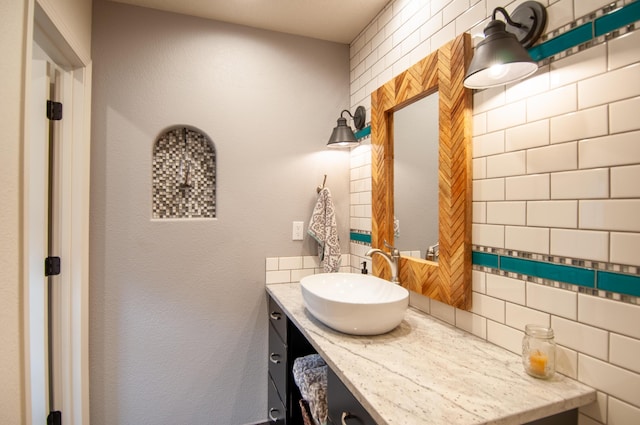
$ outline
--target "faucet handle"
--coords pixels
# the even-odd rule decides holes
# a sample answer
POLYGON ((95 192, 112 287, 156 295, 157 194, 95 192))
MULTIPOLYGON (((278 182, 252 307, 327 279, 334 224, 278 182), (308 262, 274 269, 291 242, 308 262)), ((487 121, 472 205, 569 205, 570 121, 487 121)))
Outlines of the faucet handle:
POLYGON ((382 242, 384 242, 384 246, 390 250, 390 254, 393 256, 399 256, 399 250, 388 243, 386 239, 382 242))

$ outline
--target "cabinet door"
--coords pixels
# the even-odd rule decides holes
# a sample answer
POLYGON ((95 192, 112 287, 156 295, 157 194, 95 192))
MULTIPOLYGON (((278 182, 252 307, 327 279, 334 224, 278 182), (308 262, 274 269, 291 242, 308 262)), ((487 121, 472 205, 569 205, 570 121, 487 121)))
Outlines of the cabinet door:
POLYGON ((285 314, 277 303, 272 299, 274 298, 269 297, 269 321, 274 328, 278 333, 283 341, 286 342, 287 340, 287 319, 285 314))
POLYGON ((270 376, 268 380, 269 381, 268 398, 268 410, 269 424, 278 425, 285 425, 286 412, 285 407, 277 391, 273 381, 270 376))
POLYGON ((280 339, 279 335, 270 324, 269 339, 268 368, 271 377, 282 400, 286 400, 287 388, 287 376, 288 372, 287 351, 287 345, 280 339))
POLYGON ((329 415, 330 421, 335 425, 376 425, 376 423, 362 406, 330 368, 328 374, 328 383, 327 396, 329 415))

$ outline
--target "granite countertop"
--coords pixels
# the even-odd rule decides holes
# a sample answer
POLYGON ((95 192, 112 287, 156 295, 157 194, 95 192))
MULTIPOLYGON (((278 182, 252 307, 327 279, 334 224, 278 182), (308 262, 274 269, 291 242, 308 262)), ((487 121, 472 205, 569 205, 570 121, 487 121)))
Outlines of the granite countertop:
POLYGON ((387 334, 376 336, 351 336, 332 330, 313 317, 304 306, 299 283, 267 284, 267 290, 337 375, 378 424, 419 425, 514 424, 521 424, 588 404, 596 400, 596 390, 557 373, 551 380, 540 380, 526 375, 521 362, 521 357, 412 308, 408 309, 400 326, 387 334))

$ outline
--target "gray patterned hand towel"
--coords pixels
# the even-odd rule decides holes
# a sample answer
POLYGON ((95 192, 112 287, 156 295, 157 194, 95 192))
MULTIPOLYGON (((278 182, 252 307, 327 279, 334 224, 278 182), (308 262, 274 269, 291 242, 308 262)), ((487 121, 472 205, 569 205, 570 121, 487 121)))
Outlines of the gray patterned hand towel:
POLYGON ((327 418, 328 414, 326 393, 327 391, 327 379, 328 367, 319 354, 312 354, 303 357, 295 358, 292 370, 295 382, 299 389, 302 397, 307 401, 311 415, 314 421, 318 425, 323 425, 327 423, 327 418))
POLYGON ((318 255, 321 262, 324 272, 337 272, 340 266, 341 256, 335 213, 335 209, 332 200, 330 190, 325 187, 319 192, 317 201, 311 217, 308 232, 318 243, 318 255))

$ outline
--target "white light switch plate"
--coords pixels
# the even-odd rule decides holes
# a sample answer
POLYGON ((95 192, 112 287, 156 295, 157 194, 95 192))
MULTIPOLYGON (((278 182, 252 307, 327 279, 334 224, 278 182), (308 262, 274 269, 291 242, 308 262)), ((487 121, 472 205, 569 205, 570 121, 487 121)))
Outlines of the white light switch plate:
POLYGON ((300 221, 295 221, 293 222, 292 233, 292 240, 303 240, 304 236, 304 222, 300 221))

